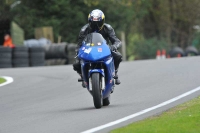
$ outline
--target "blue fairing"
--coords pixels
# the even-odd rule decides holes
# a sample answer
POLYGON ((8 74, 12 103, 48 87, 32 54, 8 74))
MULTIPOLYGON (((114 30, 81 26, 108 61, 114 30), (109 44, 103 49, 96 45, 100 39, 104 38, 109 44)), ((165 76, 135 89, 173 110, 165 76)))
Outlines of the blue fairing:
POLYGON ((86 84, 88 90, 90 91, 89 80, 90 76, 91 78, 92 73, 100 73, 101 76, 104 77, 105 81, 105 88, 103 92, 103 98, 105 98, 109 96, 113 86, 114 86, 114 79, 113 79, 115 67, 114 69, 114 63, 110 50, 109 46, 106 44, 106 40, 103 38, 101 34, 97 33, 90 33, 92 34, 88 34, 84 40, 80 49, 79 50, 78 58, 81 60, 81 66, 84 83, 86 84))
POLYGON ((82 45, 82 46, 79 50, 79 58, 84 60, 91 61, 98 61, 103 59, 111 55, 111 53, 109 47, 106 43, 105 41, 103 42, 102 42, 100 46, 92 46, 82 45))

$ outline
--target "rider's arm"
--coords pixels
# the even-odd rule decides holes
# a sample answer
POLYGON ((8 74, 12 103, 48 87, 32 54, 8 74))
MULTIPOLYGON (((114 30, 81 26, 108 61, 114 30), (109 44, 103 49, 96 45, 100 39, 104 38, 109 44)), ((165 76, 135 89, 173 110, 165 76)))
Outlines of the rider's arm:
POLYGON ((105 24, 105 25, 107 28, 109 40, 110 40, 113 46, 114 44, 116 48, 120 48, 122 44, 120 40, 116 37, 114 29, 108 24, 105 24))
POLYGON ((82 43, 82 42, 87 34, 87 32, 86 34, 87 30, 88 24, 86 24, 86 25, 82 27, 79 33, 77 46, 77 50, 81 47, 82 43))

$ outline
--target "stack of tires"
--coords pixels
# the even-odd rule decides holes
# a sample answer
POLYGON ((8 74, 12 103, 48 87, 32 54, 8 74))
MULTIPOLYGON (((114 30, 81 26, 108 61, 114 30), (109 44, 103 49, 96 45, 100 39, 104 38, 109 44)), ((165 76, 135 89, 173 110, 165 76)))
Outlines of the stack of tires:
POLYGON ((11 68, 12 66, 12 49, 8 47, 4 47, 0 46, 0 68, 11 68))
POLYGON ((29 48, 29 56, 30 66, 44 66, 45 64, 45 52, 43 47, 33 47, 29 48))
POLYGON ((178 54, 182 56, 180 57, 189 56, 196 56, 200 55, 199 51, 193 46, 188 46, 185 50, 185 52, 182 48, 178 47, 174 47, 169 53, 170 57, 177 57, 178 55, 178 54))
POLYGON ((45 47, 45 54, 46 52, 45 56, 46 54, 45 58, 48 59, 67 59, 67 43, 61 43, 59 44, 52 44, 45 47))
POLYGON ((171 58, 176 57, 179 55, 181 55, 181 57, 185 56, 185 53, 183 49, 179 47, 174 47, 169 53, 170 57, 173 57, 171 58))
POLYGON ((73 64, 75 60, 75 58, 74 58, 76 55, 76 51, 75 50, 77 46, 75 44, 71 43, 72 44, 69 44, 67 49, 68 57, 68 64, 73 64))
POLYGON ((185 50, 186 57, 187 56, 195 56, 199 55, 199 51, 193 46, 188 46, 185 50))
POLYGON ((12 60, 13 58, 12 63, 13 67, 29 67, 29 56, 28 47, 18 46, 16 46, 13 50, 12 60))
POLYGON ((45 59, 47 59, 46 61, 46 65, 62 65, 67 64, 68 60, 67 48, 68 44, 66 42, 62 42, 62 43, 53 44, 45 46, 45 59))

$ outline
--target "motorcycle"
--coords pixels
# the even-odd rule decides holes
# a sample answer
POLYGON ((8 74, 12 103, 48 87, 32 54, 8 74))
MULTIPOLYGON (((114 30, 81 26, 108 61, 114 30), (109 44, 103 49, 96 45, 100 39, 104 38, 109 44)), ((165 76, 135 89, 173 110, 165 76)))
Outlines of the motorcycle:
POLYGON ((114 88, 115 81, 114 79, 115 75, 115 71, 114 62, 110 49, 102 35, 98 33, 89 33, 85 38, 82 43, 82 45, 79 50, 78 58, 80 59, 81 68, 82 72, 82 79, 79 79, 79 82, 83 82, 85 85, 87 89, 93 97, 93 100, 95 108, 101 108, 103 104, 103 106, 108 106, 110 103, 110 94, 113 92, 114 88))

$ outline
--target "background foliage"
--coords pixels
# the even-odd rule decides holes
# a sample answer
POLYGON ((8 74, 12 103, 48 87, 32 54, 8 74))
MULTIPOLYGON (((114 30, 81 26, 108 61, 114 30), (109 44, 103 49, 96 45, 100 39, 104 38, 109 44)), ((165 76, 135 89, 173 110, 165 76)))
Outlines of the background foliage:
POLYGON ((127 51, 129 59, 140 59, 155 58, 156 49, 162 48, 169 49, 175 46, 179 46, 184 48, 192 44, 199 48, 200 46, 199 41, 200 39, 198 30, 193 28, 194 26, 199 24, 200 0, 36 0, 32 1, 28 0, 21 0, 21 4, 18 5, 11 9, 8 7, 14 2, 18 0, 3 0, 2 6, 0 8, 0 19, 7 17, 17 22, 24 30, 26 39, 34 38, 34 28, 45 26, 52 26, 54 31, 54 37, 57 41, 58 36, 62 36, 62 41, 72 42, 76 42, 77 37, 81 27, 87 23, 87 17, 89 13, 92 10, 97 8, 102 10, 105 14, 107 23, 111 24, 115 30, 118 37, 120 38, 121 31, 124 31, 126 35, 127 51))

